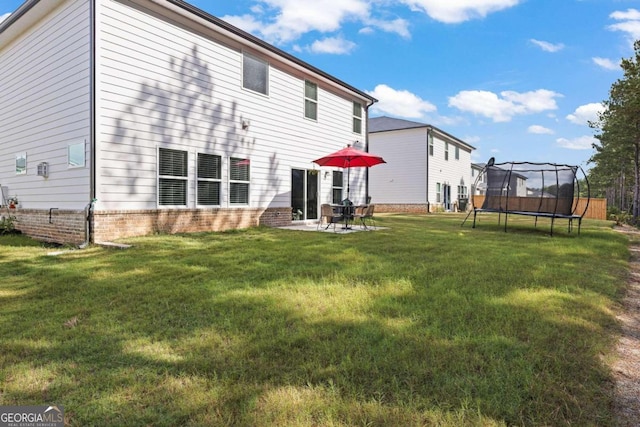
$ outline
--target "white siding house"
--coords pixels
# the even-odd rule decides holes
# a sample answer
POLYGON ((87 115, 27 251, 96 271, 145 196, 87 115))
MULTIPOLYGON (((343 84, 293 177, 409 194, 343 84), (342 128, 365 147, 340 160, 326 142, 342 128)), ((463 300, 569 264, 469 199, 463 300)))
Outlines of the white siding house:
MULTIPOLYGON (((100 241, 155 232, 200 231, 317 220, 320 203, 331 202, 334 195, 333 168, 319 168, 311 161, 366 138, 367 109, 376 99, 328 74, 180 0, 28 0, 0 26, 0 183, 9 197, 18 196, 18 209, 8 213, 15 215, 22 231, 45 240, 100 241), (47 177, 41 174, 45 163, 48 168, 47 177)), ((366 173, 353 169, 350 198, 362 202, 366 197, 366 185, 353 185, 362 182, 366 173)))
POLYGON ((369 193, 378 210, 389 211, 430 212, 441 210, 450 211, 457 209, 459 199, 464 198, 468 199, 473 181, 471 175, 471 153, 474 147, 455 137, 431 125, 387 117, 369 118, 369 151, 384 158, 387 163, 369 169, 369 193))

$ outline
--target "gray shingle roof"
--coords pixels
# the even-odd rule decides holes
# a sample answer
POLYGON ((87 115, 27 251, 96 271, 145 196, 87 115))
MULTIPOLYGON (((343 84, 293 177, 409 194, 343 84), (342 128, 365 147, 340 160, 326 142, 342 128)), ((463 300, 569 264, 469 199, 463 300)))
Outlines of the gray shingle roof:
POLYGON ((395 130, 399 130, 416 128, 427 127, 431 125, 407 120, 393 118, 385 116, 381 117, 369 118, 368 123, 368 131, 372 133, 375 132, 379 132, 395 130))

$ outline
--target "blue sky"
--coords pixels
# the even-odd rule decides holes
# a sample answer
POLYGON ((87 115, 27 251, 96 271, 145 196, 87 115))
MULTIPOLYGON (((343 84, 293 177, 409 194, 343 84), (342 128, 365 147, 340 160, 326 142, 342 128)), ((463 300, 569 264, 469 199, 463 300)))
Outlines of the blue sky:
MULTIPOLYGON (((190 3, 247 31, 372 95, 380 101, 371 108, 371 117, 384 115, 432 124, 476 147, 471 160, 482 162, 493 156, 498 161, 547 161, 585 166, 592 153, 593 131, 586 122, 594 119, 613 82, 622 76, 619 66, 620 59, 632 57, 632 42, 640 36, 640 0, 233 0, 191 0, 190 3)), ((0 18, 18 8, 23 0, 0 0, 0 18)))

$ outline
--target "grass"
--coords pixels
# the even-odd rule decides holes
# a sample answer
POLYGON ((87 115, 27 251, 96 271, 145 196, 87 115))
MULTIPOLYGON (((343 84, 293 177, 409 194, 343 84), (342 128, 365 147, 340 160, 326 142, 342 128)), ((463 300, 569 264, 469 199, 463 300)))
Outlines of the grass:
POLYGON ((558 226, 552 238, 544 222, 533 228, 531 219, 511 220, 506 234, 493 216, 481 216, 478 228, 461 227, 461 215, 378 216, 386 230, 341 235, 262 228, 221 233, 145 237, 125 240, 134 247, 124 250, 95 247, 49 256, 50 249, 21 236, 0 236, 0 405, 61 404, 70 425, 406 426, 613 425, 611 375, 607 367, 617 329, 614 313, 623 291, 628 259, 627 238, 612 231, 608 222, 585 221, 580 236, 558 226))

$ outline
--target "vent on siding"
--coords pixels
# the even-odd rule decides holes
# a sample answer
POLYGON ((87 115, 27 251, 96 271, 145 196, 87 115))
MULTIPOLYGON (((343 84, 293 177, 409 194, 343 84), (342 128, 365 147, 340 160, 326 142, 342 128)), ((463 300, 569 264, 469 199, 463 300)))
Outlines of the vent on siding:
POLYGON ((47 162, 42 162, 37 165, 37 175, 40 176, 47 178, 49 174, 49 166, 47 162))

